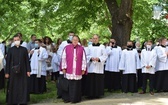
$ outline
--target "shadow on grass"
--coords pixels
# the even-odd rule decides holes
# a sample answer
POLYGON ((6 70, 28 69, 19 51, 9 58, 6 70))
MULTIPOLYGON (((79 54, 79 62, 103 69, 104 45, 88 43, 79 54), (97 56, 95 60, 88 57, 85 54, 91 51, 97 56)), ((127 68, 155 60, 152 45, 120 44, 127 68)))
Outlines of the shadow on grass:
MULTIPOLYGON (((44 101, 44 103, 47 102, 54 102, 52 103, 62 102, 62 100, 61 99, 57 99, 57 98, 56 83, 50 82, 51 81, 47 82, 47 92, 42 94, 31 94, 30 96, 30 100, 29 104, 43 103, 44 101)), ((0 90, 0 105, 5 105, 6 104, 5 100, 6 102, 6 92, 5 94, 4 89, 0 90)))
MULTIPOLYGON (((49 102, 52 103, 57 103, 64 102, 60 99, 57 99, 57 94, 56 83, 54 83, 50 81, 48 81, 47 84, 47 92, 43 94, 31 94, 30 96, 30 100, 29 104, 45 103, 49 102)), ((125 96, 130 97, 128 96, 132 96, 134 97, 132 93, 125 94, 121 94, 122 93, 121 90, 109 92, 108 93, 106 89, 105 92, 105 93, 103 97, 101 98, 111 97, 109 98, 113 97, 111 98, 124 98, 125 96), (118 94, 119 92, 120 94, 118 94), (117 96, 119 95, 119 97, 117 96), (118 97, 115 97, 116 96, 118 97)), ((0 105, 5 105, 6 95, 6 94, 3 89, 1 90, 0 91, 0 105)), ((84 101, 89 100, 84 97, 82 97, 83 102, 84 101)), ((139 95, 137 95, 133 94, 137 97, 139 97, 139 95)), ((139 91, 141 90, 140 88, 139 91)))

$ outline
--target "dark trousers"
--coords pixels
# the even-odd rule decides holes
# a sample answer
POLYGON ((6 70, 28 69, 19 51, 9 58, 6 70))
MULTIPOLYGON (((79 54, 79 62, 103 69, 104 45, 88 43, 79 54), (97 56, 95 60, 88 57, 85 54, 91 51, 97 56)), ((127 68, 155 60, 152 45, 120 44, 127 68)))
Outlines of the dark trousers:
POLYGON ((52 72, 51 76, 51 80, 55 80, 54 81, 58 79, 59 75, 59 72, 52 72))
POLYGON ((57 91, 57 95, 58 97, 62 97, 62 90, 60 85, 60 81, 64 78, 64 75, 62 74, 60 74, 56 83, 57 91))
POLYGON ((160 91, 167 92, 168 92, 168 70, 164 70, 162 71, 157 71, 156 74, 156 81, 155 79, 156 83, 155 85, 156 85, 155 89, 156 87, 157 92, 162 92, 160 91))
POLYGON ((155 75, 153 74, 143 73, 143 84, 142 89, 145 93, 146 91, 147 85, 147 81, 149 78, 149 91, 152 92, 153 92, 154 86, 154 80, 155 76, 154 78, 155 75))
POLYGON ((137 87, 136 74, 123 74, 122 77, 122 91, 125 93, 131 92, 134 93, 138 91, 137 87))
POLYGON ((138 88, 142 88, 143 80, 143 78, 142 69, 138 69, 138 70, 137 74, 138 78, 137 84, 138 82, 137 86, 138 88))
POLYGON ((4 70, 3 68, 0 72, 0 89, 3 89, 5 86, 5 75, 4 70))

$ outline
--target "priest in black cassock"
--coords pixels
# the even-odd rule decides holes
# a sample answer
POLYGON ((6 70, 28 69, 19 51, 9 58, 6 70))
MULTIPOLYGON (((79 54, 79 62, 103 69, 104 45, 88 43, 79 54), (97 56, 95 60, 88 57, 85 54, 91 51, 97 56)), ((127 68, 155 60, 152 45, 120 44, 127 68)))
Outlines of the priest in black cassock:
POLYGON ((28 84, 27 80, 30 76, 30 72, 31 70, 29 62, 28 53, 27 49, 24 47, 20 46, 20 42, 21 40, 19 36, 17 35, 15 35, 14 38, 14 46, 10 48, 7 55, 6 64, 5 77, 8 78, 7 94, 6 100, 8 105, 19 104, 24 105, 28 103, 29 99, 28 84))

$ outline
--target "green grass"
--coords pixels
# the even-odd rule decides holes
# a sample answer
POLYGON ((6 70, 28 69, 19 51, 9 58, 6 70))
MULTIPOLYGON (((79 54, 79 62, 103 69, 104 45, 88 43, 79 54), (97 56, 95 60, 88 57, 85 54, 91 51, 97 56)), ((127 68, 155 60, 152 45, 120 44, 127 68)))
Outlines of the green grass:
MULTIPOLYGON (((50 81, 48 81, 47 84, 47 92, 43 94, 31 94, 30 96, 30 100, 29 104, 42 103, 50 102, 53 103, 58 103, 63 101, 61 99, 57 99, 57 94, 56 83, 54 83, 50 81)), ((5 105, 6 96, 6 92, 5 94, 4 89, 0 90, 0 105, 5 105)), ((109 96, 114 93, 121 93, 121 90, 111 92, 107 92, 107 90, 105 90, 105 95, 104 93, 105 98, 107 96, 109 96)), ((149 89, 148 84, 147 86, 147 92, 149 89)), ((140 91, 141 91, 141 89, 137 90, 140 91)))
POLYGON ((6 96, 6 92, 5 94, 4 89, 0 90, 0 105, 5 105, 6 96))
POLYGON ((55 100, 57 96, 56 85, 55 83, 49 81, 48 83, 47 81, 47 92, 43 94, 31 94, 30 99, 30 104, 35 103, 43 102, 48 101, 55 100))
MULTIPOLYGON (((29 101, 30 104, 39 103, 47 102, 51 102, 55 103, 62 102, 62 100, 61 99, 57 99, 57 93, 56 84, 50 81, 48 81, 47 84, 47 92, 43 94, 31 94, 30 97, 30 103, 29 101)), ((0 105, 5 105, 6 96, 6 92, 5 94, 4 89, 0 90, 0 105)))

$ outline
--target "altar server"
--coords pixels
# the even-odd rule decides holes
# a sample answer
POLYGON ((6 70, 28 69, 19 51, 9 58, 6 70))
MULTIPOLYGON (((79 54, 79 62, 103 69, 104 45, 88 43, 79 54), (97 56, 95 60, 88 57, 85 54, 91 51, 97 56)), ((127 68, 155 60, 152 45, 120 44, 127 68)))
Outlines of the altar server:
POLYGON ((167 39, 165 38, 163 38, 159 41, 161 41, 161 45, 157 47, 156 51, 157 55, 156 71, 156 88, 157 92, 166 91, 168 91, 168 82, 167 84, 168 78, 168 47, 166 45, 167 39))
POLYGON ((93 44, 91 45, 89 45, 88 50, 88 54, 87 59, 89 63, 88 70, 87 80, 85 81, 87 81, 87 85, 86 90, 87 90, 86 94, 88 97, 89 98, 98 98, 102 96, 103 94, 104 96, 104 62, 105 62, 107 58, 106 49, 105 51, 105 46, 100 44, 99 41, 99 37, 98 35, 94 35, 93 38, 93 44))
POLYGON ((108 57, 106 62, 105 71, 105 86, 108 90, 109 91, 113 90, 117 90, 121 88, 121 77, 119 69, 119 63, 121 55, 122 49, 121 51, 121 47, 117 46, 116 43, 115 39, 111 39, 110 44, 109 43, 110 47, 109 45, 106 49, 108 57))
POLYGON ((60 59, 57 53, 56 54, 57 49, 55 48, 53 48, 53 55, 51 63, 53 69, 51 79, 52 80, 56 81, 58 79, 60 68, 60 59))
POLYGON ((133 92, 137 92, 137 81, 136 77, 137 73, 137 69, 139 69, 140 68, 139 57, 138 53, 136 49, 133 49, 133 43, 132 41, 128 41, 127 44, 127 49, 124 49, 122 52, 121 58, 119 66, 120 71, 121 70, 123 70, 122 81, 122 91, 125 93, 130 92, 135 93, 133 92))
POLYGON ((37 93, 42 93, 46 92, 46 68, 47 64, 46 63, 46 59, 48 58, 48 54, 46 49, 41 46, 42 45, 42 41, 39 39, 38 38, 35 42, 35 48, 31 50, 33 50, 33 53, 31 59, 31 71, 32 69, 31 73, 30 82, 31 80, 30 92, 32 93, 39 94, 37 93))
POLYGON ((143 79, 142 92, 140 92, 140 94, 144 94, 146 93, 147 83, 148 78, 149 80, 149 86, 150 90, 149 91, 151 95, 154 95, 154 91, 153 93, 154 87, 154 83, 155 69, 157 54, 156 56, 156 52, 153 48, 152 50, 152 41, 147 41, 147 45, 146 45, 145 49, 142 50, 141 55, 141 63, 142 71, 143 79))

